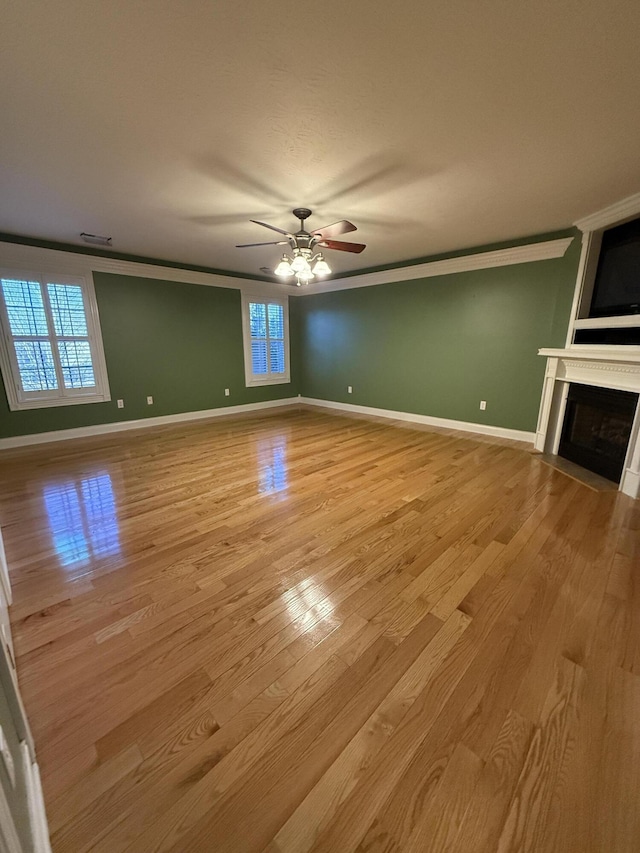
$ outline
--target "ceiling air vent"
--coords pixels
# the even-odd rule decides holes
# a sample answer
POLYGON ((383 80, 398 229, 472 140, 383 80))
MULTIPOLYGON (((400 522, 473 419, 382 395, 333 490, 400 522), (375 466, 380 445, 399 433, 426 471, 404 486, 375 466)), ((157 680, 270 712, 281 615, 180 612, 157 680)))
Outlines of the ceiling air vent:
POLYGON ((98 235, 91 234, 86 232, 82 232, 80 236, 83 241, 89 244, 94 245, 112 247, 112 238, 98 235))

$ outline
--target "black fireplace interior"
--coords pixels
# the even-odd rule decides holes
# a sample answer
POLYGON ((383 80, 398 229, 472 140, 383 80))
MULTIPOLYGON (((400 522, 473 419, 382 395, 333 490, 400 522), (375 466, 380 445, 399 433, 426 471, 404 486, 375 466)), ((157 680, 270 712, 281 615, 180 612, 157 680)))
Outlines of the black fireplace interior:
POLYGON ((569 391, 559 450, 559 455, 615 482, 620 482, 639 394, 571 383, 569 391))

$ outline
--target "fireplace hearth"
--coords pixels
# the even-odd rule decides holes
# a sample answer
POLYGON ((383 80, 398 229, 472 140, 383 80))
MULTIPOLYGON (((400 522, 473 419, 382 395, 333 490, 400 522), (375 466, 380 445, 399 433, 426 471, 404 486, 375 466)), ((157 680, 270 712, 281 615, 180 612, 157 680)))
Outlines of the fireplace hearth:
POLYGON ((639 395, 630 392, 578 384, 570 384, 558 451, 559 455, 615 482, 620 483, 639 395))

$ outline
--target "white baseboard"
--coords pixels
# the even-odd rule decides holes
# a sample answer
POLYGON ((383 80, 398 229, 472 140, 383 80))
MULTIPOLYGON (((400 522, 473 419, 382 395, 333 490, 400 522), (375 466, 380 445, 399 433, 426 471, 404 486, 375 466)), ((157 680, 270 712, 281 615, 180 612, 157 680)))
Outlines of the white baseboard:
POLYGON ((31 434, 0 439, 0 450, 23 447, 31 445, 100 435, 124 431, 245 413, 265 409, 302 404, 361 414, 435 426, 533 443, 536 433, 500 427, 417 414, 305 397, 291 397, 282 399, 162 416, 31 434))
POLYGON ((623 473, 620 486, 620 491, 629 496, 635 499, 640 499, 640 473, 627 468, 623 473))
POLYGON ((352 404, 312 398, 300 397, 299 402, 304 404, 332 409, 345 412, 349 412, 410 422, 505 438, 524 442, 533 443, 535 438, 535 432, 531 432, 482 424, 454 420, 412 413, 384 409, 352 404))
POLYGON ((0 450, 15 448, 31 445, 99 435, 129 430, 218 417, 228 415, 232 415, 278 407, 294 405, 300 402, 299 397, 292 397, 275 400, 183 413, 81 427, 12 437, 0 439, 0 450))

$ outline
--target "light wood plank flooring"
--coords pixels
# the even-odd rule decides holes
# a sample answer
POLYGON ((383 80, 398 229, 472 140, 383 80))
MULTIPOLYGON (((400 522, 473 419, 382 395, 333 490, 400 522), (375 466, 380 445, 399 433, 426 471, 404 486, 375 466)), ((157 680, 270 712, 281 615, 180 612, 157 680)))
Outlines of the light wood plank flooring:
POLYGON ((640 843, 640 504, 616 493, 595 491, 549 467, 522 445, 292 408, 275 414, 181 425, 4 453, 0 457, 0 513, 15 593, 12 616, 22 690, 36 739, 55 852, 257 853, 446 851, 450 853, 638 853, 640 843))

